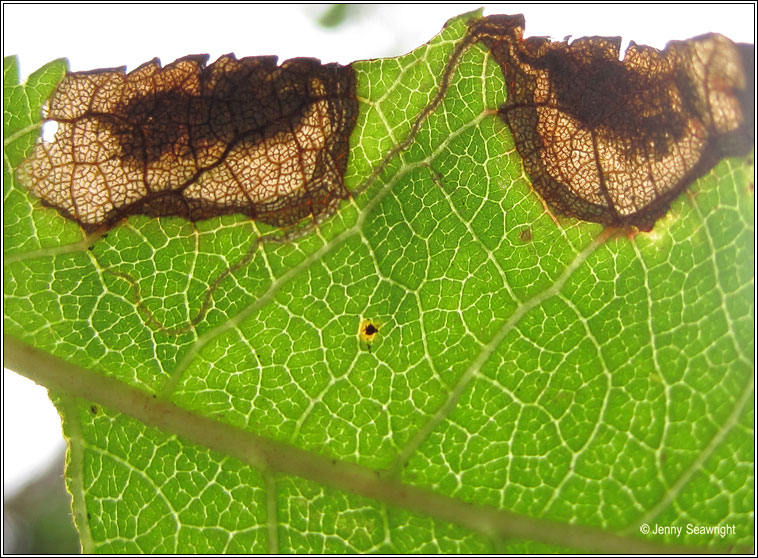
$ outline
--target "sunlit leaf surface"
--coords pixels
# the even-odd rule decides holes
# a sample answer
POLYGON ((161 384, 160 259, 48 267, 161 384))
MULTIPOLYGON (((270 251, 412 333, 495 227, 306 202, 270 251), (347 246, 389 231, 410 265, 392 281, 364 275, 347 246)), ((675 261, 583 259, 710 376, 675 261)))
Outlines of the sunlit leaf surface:
POLYGON ((215 425, 235 426, 242 447, 256 435, 334 462, 334 478, 350 463, 385 479, 468 503, 466 527, 412 511, 380 494, 370 499, 358 485, 340 490, 304 462, 297 475, 251 464, 175 435, 159 417, 144 423, 103 405, 94 386, 89 400, 76 379, 54 394, 69 444, 67 479, 85 552, 537 552, 571 550, 530 536, 504 536, 478 520, 491 508, 537 518, 606 529, 640 540, 751 549, 754 518, 753 464, 753 159, 726 159, 688 189, 650 233, 612 236, 599 225, 563 218, 557 227, 530 186, 510 134, 495 112, 506 98, 501 70, 482 44, 455 51, 466 30, 465 18, 452 21, 436 38, 404 57, 355 63, 360 110, 351 146, 345 185, 354 193, 330 220, 282 242, 280 231, 235 215, 194 223, 176 218, 132 217, 99 239, 85 239, 79 226, 40 204, 16 183, 14 172, 37 138, 40 106, 64 74, 65 62, 50 63, 19 86, 15 58, 5 60, 4 257, 5 333, 112 380, 110 395, 127 414, 134 393, 148 393, 146 405, 171 403, 191 417, 208 419, 200 435, 212 440, 215 425), (735 525, 731 534, 639 535, 642 525, 735 525), (368 341, 366 319, 377 329, 368 341))

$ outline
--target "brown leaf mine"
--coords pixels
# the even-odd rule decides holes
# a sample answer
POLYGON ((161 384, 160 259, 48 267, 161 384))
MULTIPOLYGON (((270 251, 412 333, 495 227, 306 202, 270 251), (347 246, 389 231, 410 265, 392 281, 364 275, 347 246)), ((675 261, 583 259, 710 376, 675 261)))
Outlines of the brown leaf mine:
POLYGON ((721 35, 711 34, 684 41, 671 41, 663 51, 631 43, 622 62, 618 60, 621 38, 588 37, 569 43, 538 37, 523 39, 524 18, 519 16, 490 16, 474 23, 469 32, 488 47, 504 73, 509 98, 498 112, 509 127, 535 188, 556 212, 612 226, 633 225, 644 231, 651 230, 656 220, 666 212, 672 200, 694 180, 709 171, 722 157, 748 154, 753 145, 754 84, 753 45, 735 44, 721 35))
POLYGON ((349 194, 344 185, 350 134, 354 128, 358 108, 355 93, 355 76, 351 67, 302 58, 288 60, 278 67, 276 57, 252 57, 239 60, 228 54, 207 67, 207 55, 184 57, 162 68, 156 58, 126 75, 124 68, 67 74, 48 103, 46 119, 59 123, 53 143, 38 142, 30 158, 19 168, 19 179, 47 204, 88 230, 110 225, 130 215, 179 216, 194 221, 237 212, 276 226, 288 226, 309 215, 317 216, 331 211, 349 194))

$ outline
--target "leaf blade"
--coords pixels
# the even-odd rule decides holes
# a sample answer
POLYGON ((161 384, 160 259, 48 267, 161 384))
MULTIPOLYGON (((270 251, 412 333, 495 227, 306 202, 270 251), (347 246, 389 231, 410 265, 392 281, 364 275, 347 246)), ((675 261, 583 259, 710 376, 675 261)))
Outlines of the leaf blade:
MULTIPOLYGON (((725 162, 698 183, 694 200, 682 199, 655 238, 620 239, 593 246, 599 226, 574 223, 556 229, 529 188, 517 158, 491 155, 510 152, 507 131, 486 111, 496 107, 503 88, 484 49, 472 48, 464 53, 437 110, 418 118, 435 96, 406 99, 416 117, 384 128, 390 142, 357 141, 367 152, 351 162, 353 185, 382 168, 366 191, 314 234, 289 243, 250 247, 259 230, 232 217, 193 229, 173 221, 132 220, 93 250, 52 256, 55 272, 32 258, 7 264, 6 298, 15 314, 32 314, 39 322, 16 323, 5 314, 8 329, 88 368, 100 368, 124 384, 160 394, 191 413, 369 468, 397 467, 407 485, 428 488, 475 504, 588 524, 629 528, 642 510, 663 518, 686 498, 676 479, 694 477, 697 450, 720 438, 743 450, 733 426, 745 421, 747 412, 718 417, 723 429, 697 420, 698 411, 751 395, 744 363, 729 373, 731 389, 697 401, 698 407, 684 413, 702 433, 691 448, 677 448, 688 437, 680 432, 665 439, 663 426, 679 417, 655 404, 664 391, 646 368, 654 352, 644 347, 658 326, 667 348, 673 343, 664 334, 689 324, 687 339, 699 330, 689 322, 704 312, 720 313, 721 305, 704 296, 698 312, 692 307, 702 282, 692 270, 715 261, 704 286, 738 293, 725 302, 736 347, 753 343, 746 297, 753 281, 748 250, 752 205, 743 188, 750 164, 725 162), (596 481, 588 494, 611 508, 609 513, 570 507, 584 481, 614 469, 608 457, 618 457, 610 484, 596 481), (648 471, 660 471, 653 488, 633 484, 633 499, 617 488, 641 455, 648 471), (370 355, 359 346, 358 327, 363 317, 384 320, 370 355), (212 291, 213 308, 193 325, 216 278, 251 254, 250 259, 212 291), (670 465, 658 465, 647 447, 662 440, 675 452, 670 465), (62 298, 75 292, 74 300, 25 300, 51 283, 62 298), (667 322, 668 299, 684 291, 680 322, 667 322), (645 291, 644 272, 651 277, 676 276, 660 291, 645 291), (713 192, 728 202, 728 214, 710 212, 713 192), (459 101, 473 97, 485 100, 466 113, 459 101), (419 125, 407 149, 388 156, 413 130, 419 125), (730 242, 735 214, 740 216, 739 243, 730 242), (639 302, 649 298, 661 308, 655 316, 639 302), (616 431, 630 438, 627 450, 611 434, 616 431), (631 405, 641 408, 638 416, 619 411, 631 405), (672 486, 679 491, 670 503, 665 496, 672 486), (57 304, 57 320, 44 321, 57 304), (677 254, 674 265, 666 265, 669 252, 677 254), (49 325, 59 339, 45 339, 49 325)), ((409 536, 409 546, 384 547, 370 535, 338 549, 425 548, 481 551, 492 543, 474 535, 457 534, 464 543, 446 547, 434 535, 442 527, 435 522, 409 536)), ((433 61, 425 75, 437 84, 462 21, 449 25, 435 46, 421 47, 433 61)), ((340 496, 323 497, 326 512, 371 507, 374 519, 394 526, 380 506, 340 496)), ((284 523, 279 531, 278 549, 324 549, 317 537, 305 541, 284 523)), ((314 488, 309 482, 287 479, 280 495, 306 493, 314 488)), ((382 118, 365 110, 359 137, 370 137, 382 118)), ((702 340, 678 370, 701 361, 702 340)), ((151 537, 134 548, 165 548, 163 537, 151 537)), ((675 401, 688 401, 702 387, 693 381, 675 401)), ((272 530, 258 517, 256 528, 272 547, 272 530)), ((100 531, 98 549, 112 549, 109 532, 100 531)), ((422 81, 410 57, 407 83, 422 81)), ((744 503, 724 516, 750 518, 744 503)), ((750 478, 742 473, 725 477, 733 487, 750 478)), ((212 548, 220 552, 228 541, 213 538, 212 548)), ((260 477, 251 484, 258 492, 268 490, 260 477)), ((279 512, 296 518, 296 504, 279 512)), ((718 341, 724 327, 709 334, 718 341)), ((690 504, 690 513, 708 514, 690 504)), ((536 548, 518 543, 505 548, 536 548)), ((69 411, 68 421, 83 422, 69 411)), ((390 95, 386 107, 399 101, 390 95)))

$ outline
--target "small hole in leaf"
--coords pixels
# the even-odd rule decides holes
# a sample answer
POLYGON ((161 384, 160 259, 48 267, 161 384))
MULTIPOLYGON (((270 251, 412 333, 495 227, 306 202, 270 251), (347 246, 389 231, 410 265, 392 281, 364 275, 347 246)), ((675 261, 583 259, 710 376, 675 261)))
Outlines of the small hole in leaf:
POLYGON ((359 329, 359 337, 362 342, 366 344, 368 351, 371 352, 371 345, 379 331, 379 327, 378 323, 370 319, 364 319, 361 323, 359 329))
POLYGON ((42 126, 42 130, 41 134, 43 141, 50 143, 53 142, 59 126, 57 122, 49 120, 44 122, 42 126))

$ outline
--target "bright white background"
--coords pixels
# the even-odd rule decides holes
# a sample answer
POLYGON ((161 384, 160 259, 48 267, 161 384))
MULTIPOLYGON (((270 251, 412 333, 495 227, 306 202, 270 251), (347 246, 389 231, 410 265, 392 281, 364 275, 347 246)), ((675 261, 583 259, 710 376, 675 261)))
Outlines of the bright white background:
MULTIPOLYGON (((18 54, 23 79, 40 66, 58 57, 68 57, 72 71, 125 65, 130 70, 157 56, 165 63, 188 54, 210 53, 210 61, 233 51, 238 57, 275 54, 282 60, 302 55, 345 64, 356 60, 400 55, 431 39, 451 16, 476 9, 481 5, 363 6, 348 12, 347 22, 333 30, 319 27, 316 21, 328 6, 184 5, 4 5, 4 56, 18 54)), ((622 36, 625 45, 629 40, 662 48, 669 39, 684 39, 713 30, 740 42, 754 42, 754 5, 653 5, 620 6, 520 5, 486 5, 485 15, 500 13, 525 13, 527 36, 544 35, 560 40, 569 34, 576 38, 588 35, 622 36)), ((3 372, 3 428, 4 498, 11 497, 25 482, 45 468, 48 460, 58 453, 63 444, 58 416, 43 389, 10 371, 3 372)))

